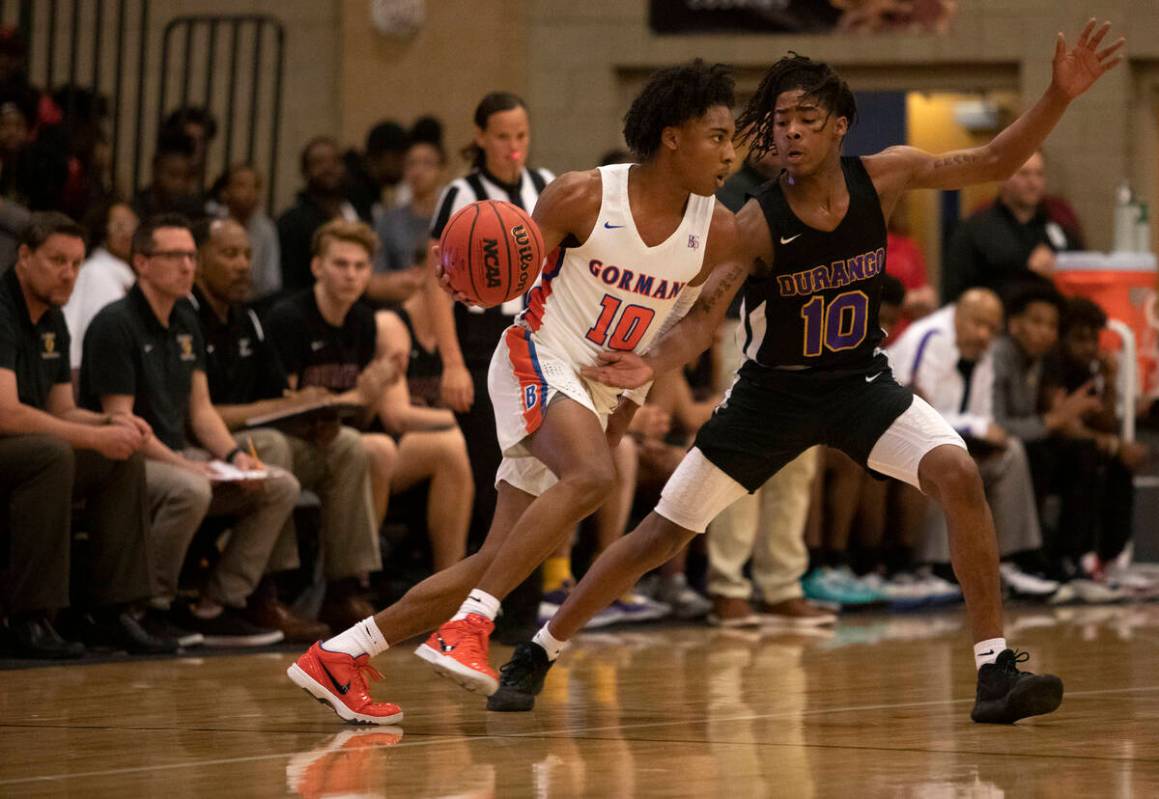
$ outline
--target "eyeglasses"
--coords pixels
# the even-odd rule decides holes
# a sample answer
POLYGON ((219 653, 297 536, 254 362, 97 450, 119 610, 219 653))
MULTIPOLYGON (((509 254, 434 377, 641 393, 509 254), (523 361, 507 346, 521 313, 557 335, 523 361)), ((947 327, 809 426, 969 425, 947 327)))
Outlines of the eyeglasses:
POLYGON ((191 260, 195 261, 197 257, 197 252, 192 250, 161 250, 147 253, 147 256, 151 258, 159 258, 172 261, 181 260, 191 260))

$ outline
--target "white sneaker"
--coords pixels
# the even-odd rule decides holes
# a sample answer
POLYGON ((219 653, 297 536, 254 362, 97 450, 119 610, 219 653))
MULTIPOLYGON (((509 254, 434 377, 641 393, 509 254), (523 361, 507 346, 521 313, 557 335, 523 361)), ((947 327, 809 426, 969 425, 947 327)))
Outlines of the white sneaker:
POLYGON ((1147 599, 1159 595, 1159 582, 1136 569, 1131 567, 1124 567, 1112 562, 1105 570, 1108 585, 1120 589, 1131 598, 1140 599, 1147 599))
POLYGON ((962 597, 961 590, 958 586, 937 576, 930 571, 922 569, 916 575, 917 583, 926 591, 927 601, 933 604, 948 604, 960 601, 962 597))
POLYGON ((1108 604, 1121 602, 1128 598, 1126 593, 1119 589, 1085 578, 1078 578, 1070 581, 1069 585, 1074 589, 1077 600, 1087 604, 1108 604))
POLYGON ((657 620, 670 614, 671 608, 668 604, 662 603, 632 591, 626 596, 617 600, 612 604, 611 608, 620 614, 619 623, 634 623, 657 620))
POLYGON ((911 575, 899 573, 892 578, 887 579, 876 573, 871 573, 861 578, 862 584, 886 597, 892 609, 901 610, 916 608, 924 604, 927 600, 927 590, 911 575))
POLYGON ((1059 582, 1038 577, 1023 571, 1014 563, 1002 562, 999 567, 1001 578, 1009 590, 1014 594, 1029 597, 1044 598, 1053 594, 1061 587, 1059 582))
POLYGON ((705 617, 712 609, 712 604, 710 600, 700 594, 688 585, 685 574, 677 574, 669 577, 662 578, 656 583, 653 598, 659 602, 669 605, 675 618, 683 620, 690 620, 705 617))

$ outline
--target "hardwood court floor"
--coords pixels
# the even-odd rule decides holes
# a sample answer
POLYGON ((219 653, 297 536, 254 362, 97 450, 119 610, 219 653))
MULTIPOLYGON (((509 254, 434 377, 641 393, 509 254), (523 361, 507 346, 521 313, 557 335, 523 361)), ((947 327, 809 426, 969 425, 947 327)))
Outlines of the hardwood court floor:
MULTIPOLYGON (((846 617, 831 636, 726 632, 700 627, 657 627, 586 636, 563 657, 533 714, 488 714, 480 699, 433 675, 405 646, 390 651, 376 663, 388 676, 376 693, 404 705, 403 729, 346 727, 283 677, 291 655, 272 653, 0 672, 0 796, 118 797, 333 795, 395 796, 566 797, 698 796, 761 797, 969 796, 1014 797, 1159 796, 1159 605, 1011 611, 1008 638, 1034 653, 1028 666, 1055 671, 1065 678, 1067 695, 1059 712, 1010 727, 979 726, 967 720, 973 693, 973 667, 960 613, 846 617)), ((507 647, 494 648, 493 662, 505 660, 507 647)))

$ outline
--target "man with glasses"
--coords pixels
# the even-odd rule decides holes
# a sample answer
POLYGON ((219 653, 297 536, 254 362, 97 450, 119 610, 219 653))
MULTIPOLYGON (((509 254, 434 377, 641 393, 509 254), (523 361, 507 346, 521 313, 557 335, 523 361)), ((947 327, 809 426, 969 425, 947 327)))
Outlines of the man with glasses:
POLYGON ((170 599, 176 595, 179 574, 188 548, 204 516, 233 516, 228 541, 211 570, 197 603, 176 609, 174 616, 157 612, 150 619, 160 629, 176 627, 202 637, 207 646, 258 646, 282 641, 283 632, 254 626, 244 618, 243 609, 263 573, 273 547, 297 499, 300 487, 293 475, 271 467, 265 480, 223 484, 209 460, 223 461, 245 471, 262 465, 235 441, 210 399, 205 369, 206 354, 197 317, 188 300, 195 274, 196 250, 188 222, 181 216, 161 215, 143 222, 132 238, 132 260, 138 281, 125 298, 107 306, 94 319, 84 340, 80 387, 84 405, 109 413, 135 413, 151 424, 154 433, 143 446, 153 524, 151 548, 156 596, 170 599))

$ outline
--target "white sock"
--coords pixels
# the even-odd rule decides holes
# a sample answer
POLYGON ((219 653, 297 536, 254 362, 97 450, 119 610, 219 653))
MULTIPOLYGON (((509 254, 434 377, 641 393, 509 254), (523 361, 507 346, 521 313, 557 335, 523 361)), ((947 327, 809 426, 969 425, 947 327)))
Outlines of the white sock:
POLYGON ((373 617, 367 617, 338 635, 322 643, 322 649, 333 652, 342 652, 357 658, 363 654, 374 657, 388 649, 389 645, 376 624, 373 617))
POLYGON ((532 642, 543 648, 547 655, 548 661, 555 661, 568 643, 557 639, 550 633, 547 623, 532 637, 532 642))
POLYGON ((475 588, 470 591, 467 598, 462 604, 458 612, 453 616, 452 621, 462 620, 472 613, 481 615, 492 621, 497 617, 500 606, 500 600, 481 589, 475 588))
POLYGON ((974 655, 977 669, 980 669, 984 664, 995 664, 998 654, 1008 648, 1005 638, 994 638, 979 642, 974 645, 974 655))

